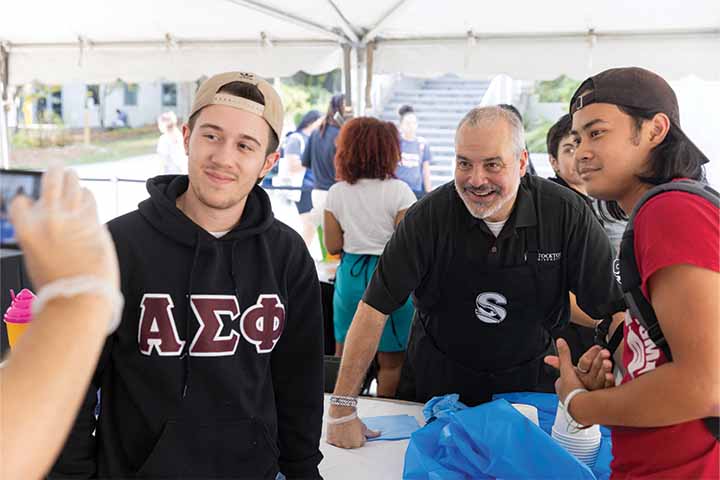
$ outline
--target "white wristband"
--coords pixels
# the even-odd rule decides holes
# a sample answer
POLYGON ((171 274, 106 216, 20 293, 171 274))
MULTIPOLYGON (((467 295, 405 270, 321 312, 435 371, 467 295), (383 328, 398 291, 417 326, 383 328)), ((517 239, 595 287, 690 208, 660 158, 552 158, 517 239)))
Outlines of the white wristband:
POLYGON ((581 424, 574 419, 570 413, 570 403, 573 398, 578 394, 588 392, 588 390, 584 388, 576 388, 569 393, 566 397, 564 402, 564 407, 565 415, 567 422, 576 432, 583 428, 586 428, 587 426, 581 424))
POLYGON ((355 419, 358 418, 357 412, 353 412, 352 414, 346 416, 340 417, 336 417, 338 418, 328 416, 326 420, 326 424, 332 425, 346 423, 355 419))
POLYGON ((111 285, 107 280, 97 277, 96 276, 78 276, 61 278, 50 283, 42 287, 37 294, 32 304, 32 310, 34 315, 42 310, 49 301, 57 297, 72 297, 81 294, 89 293, 103 296, 109 300, 112 304, 112 315, 109 322, 108 329, 108 334, 113 333, 118 326, 121 319, 124 301, 123 297, 120 291, 111 285))

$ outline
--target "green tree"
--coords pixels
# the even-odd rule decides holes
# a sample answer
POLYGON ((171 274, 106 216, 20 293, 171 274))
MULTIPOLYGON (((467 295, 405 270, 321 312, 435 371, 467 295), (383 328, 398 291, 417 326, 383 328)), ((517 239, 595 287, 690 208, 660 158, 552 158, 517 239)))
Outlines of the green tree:
POLYGON ((542 120, 540 123, 536 124, 531 128, 526 128, 526 140, 528 147, 528 151, 532 153, 547 153, 546 137, 548 130, 553 126, 554 122, 547 120, 542 120))
POLYGON ((304 114, 311 109, 316 109, 323 113, 326 111, 331 95, 329 91, 320 86, 311 86, 281 83, 279 87, 279 94, 282 99, 286 114, 292 118, 296 126, 304 114))
POLYGON ((553 80, 536 82, 535 89, 538 95, 540 102, 556 102, 569 103, 574 93, 581 83, 564 75, 561 76, 553 80))

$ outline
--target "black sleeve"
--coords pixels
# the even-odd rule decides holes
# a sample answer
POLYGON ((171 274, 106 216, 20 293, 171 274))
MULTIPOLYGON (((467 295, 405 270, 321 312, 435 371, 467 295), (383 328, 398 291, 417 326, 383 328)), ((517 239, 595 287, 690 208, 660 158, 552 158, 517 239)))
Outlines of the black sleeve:
POLYGON ((296 246, 295 259, 291 259, 288 269, 289 275, 288 282, 289 288, 284 331, 272 354, 271 365, 277 412, 280 456, 279 462, 280 470, 289 480, 300 479, 320 479, 318 465, 323 457, 319 449, 323 412, 323 373, 324 351, 323 322, 321 307, 320 287, 314 263, 305 246, 296 246))
POLYGON ((96 428, 95 412, 97 403, 97 392, 100 387, 102 374, 109 357, 111 342, 109 338, 105 344, 99 362, 87 393, 72 428, 56 462, 48 474, 48 479, 85 479, 94 478, 96 474, 96 438, 93 434, 96 428))
POLYGON ((380 259, 376 270, 363 296, 363 301, 377 310, 385 314, 389 314, 402 306, 406 301, 409 295, 418 287, 430 270, 433 256, 438 243, 437 226, 432 220, 429 205, 414 204, 407 213, 396 229, 386 246, 380 259))
POLYGON ((613 273, 613 254, 611 245, 603 228, 588 206, 584 204, 578 208, 579 212, 574 223, 569 227, 567 254, 569 288, 575 293, 579 307, 593 318, 601 319, 622 309, 622 293, 613 273))
POLYGON ((311 168, 311 158, 310 151, 311 153, 313 142, 316 137, 313 133, 308 139, 307 143, 304 150, 302 154, 301 162, 302 166, 307 168, 311 168))

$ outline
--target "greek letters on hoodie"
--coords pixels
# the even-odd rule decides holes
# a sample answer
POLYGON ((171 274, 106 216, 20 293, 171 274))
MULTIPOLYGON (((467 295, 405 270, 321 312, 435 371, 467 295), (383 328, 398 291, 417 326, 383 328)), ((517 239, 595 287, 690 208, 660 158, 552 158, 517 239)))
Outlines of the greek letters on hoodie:
POLYGON ((175 205, 177 197, 188 188, 188 177, 167 175, 148 180, 149 199, 139 204, 139 209, 108 223, 118 253, 125 306, 121 326, 107 341, 87 399, 53 473, 64 478, 112 477, 167 478, 274 478, 279 469, 289 478, 318 478, 319 448, 323 403, 323 338, 319 285, 313 262, 299 234, 273 218, 267 194, 257 186, 250 192, 240 223, 218 240, 191 221, 175 205), (101 407, 96 438, 92 438, 95 389, 101 388, 101 407))

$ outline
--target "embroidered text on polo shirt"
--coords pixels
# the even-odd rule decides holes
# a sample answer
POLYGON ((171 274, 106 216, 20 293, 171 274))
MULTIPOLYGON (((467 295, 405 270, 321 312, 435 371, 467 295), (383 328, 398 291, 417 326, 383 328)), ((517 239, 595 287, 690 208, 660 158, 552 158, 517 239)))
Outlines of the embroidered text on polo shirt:
POLYGON ((538 255, 538 261, 541 262, 553 262, 558 261, 560 260, 562 256, 562 252, 546 253, 539 252, 538 255))

